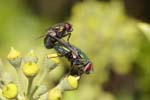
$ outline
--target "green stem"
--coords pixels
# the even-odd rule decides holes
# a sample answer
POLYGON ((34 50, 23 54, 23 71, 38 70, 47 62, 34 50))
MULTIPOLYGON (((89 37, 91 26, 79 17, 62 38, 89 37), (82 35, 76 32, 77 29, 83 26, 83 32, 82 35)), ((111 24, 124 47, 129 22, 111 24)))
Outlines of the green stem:
POLYGON ((36 86, 31 93, 31 95, 29 96, 33 97, 34 93, 35 93, 39 86, 36 86))
POLYGON ((32 100, 30 99, 31 97, 31 92, 33 80, 35 78, 28 78, 28 83, 27 94, 27 98, 29 98, 29 100, 32 100))
POLYGON ((17 74, 18 72, 18 77, 17 81, 16 81, 19 88, 19 94, 20 92, 22 96, 23 92, 23 88, 21 87, 22 81, 21 72, 20 67, 17 67, 16 70, 17 74))
POLYGON ((14 100, 18 100, 17 96, 14 100))

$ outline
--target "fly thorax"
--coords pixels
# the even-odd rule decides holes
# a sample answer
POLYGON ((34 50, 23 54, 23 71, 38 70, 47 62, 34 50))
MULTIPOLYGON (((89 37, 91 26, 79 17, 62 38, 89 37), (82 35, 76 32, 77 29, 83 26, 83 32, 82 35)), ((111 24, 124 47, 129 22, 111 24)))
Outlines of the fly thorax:
POLYGON ((52 36, 56 36, 57 35, 56 32, 52 31, 49 31, 49 34, 52 36))
POLYGON ((61 25, 58 32, 60 32, 64 31, 64 27, 62 26, 61 25))
POLYGON ((72 56, 74 59, 78 57, 73 53, 72 52, 72 56))

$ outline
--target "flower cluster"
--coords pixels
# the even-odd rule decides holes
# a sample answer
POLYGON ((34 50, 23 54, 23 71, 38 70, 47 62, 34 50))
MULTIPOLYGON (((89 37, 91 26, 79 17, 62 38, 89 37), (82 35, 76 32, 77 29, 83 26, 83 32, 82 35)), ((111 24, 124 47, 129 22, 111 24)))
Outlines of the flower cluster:
POLYGON ((68 91, 76 89, 78 86, 78 82, 80 78, 79 76, 66 75, 59 83, 58 85, 51 89, 49 89, 45 84, 44 86, 43 82, 45 78, 48 74, 51 71, 56 68, 59 64, 60 63, 58 58, 56 54, 50 54, 45 57, 44 66, 44 71, 42 72, 40 67, 38 64, 38 58, 35 54, 33 50, 32 50, 25 56, 21 56, 21 53, 12 47, 7 57, 8 60, 11 65, 12 69, 15 69, 15 72, 17 76, 17 78, 14 78, 12 74, 7 71, 1 61, 0 59, 0 100, 24 100, 60 100, 64 91, 68 91), (38 76, 38 74, 40 78, 38 82, 34 83, 35 78, 38 76), (42 74, 39 74, 41 70, 42 74))

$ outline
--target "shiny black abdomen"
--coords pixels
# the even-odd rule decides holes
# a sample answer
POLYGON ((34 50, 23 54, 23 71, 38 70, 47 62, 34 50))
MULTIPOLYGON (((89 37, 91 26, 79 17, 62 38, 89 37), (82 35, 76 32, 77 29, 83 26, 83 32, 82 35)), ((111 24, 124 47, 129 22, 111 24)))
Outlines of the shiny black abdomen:
POLYGON ((56 40, 48 36, 47 35, 44 39, 44 44, 47 49, 50 49, 54 47, 55 45, 56 40))

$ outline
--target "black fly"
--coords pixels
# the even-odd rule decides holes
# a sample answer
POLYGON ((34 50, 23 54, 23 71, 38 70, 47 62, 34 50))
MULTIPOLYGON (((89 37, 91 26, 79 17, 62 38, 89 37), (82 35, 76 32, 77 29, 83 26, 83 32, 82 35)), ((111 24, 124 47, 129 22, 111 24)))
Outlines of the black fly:
POLYGON ((57 24, 55 25, 50 27, 47 32, 44 38, 44 44, 47 49, 49 49, 53 48, 57 40, 50 37, 55 37, 59 39, 63 38, 64 37, 68 36, 67 39, 68 43, 71 35, 72 30, 73 32, 72 25, 68 23, 59 23, 61 24, 57 24))

